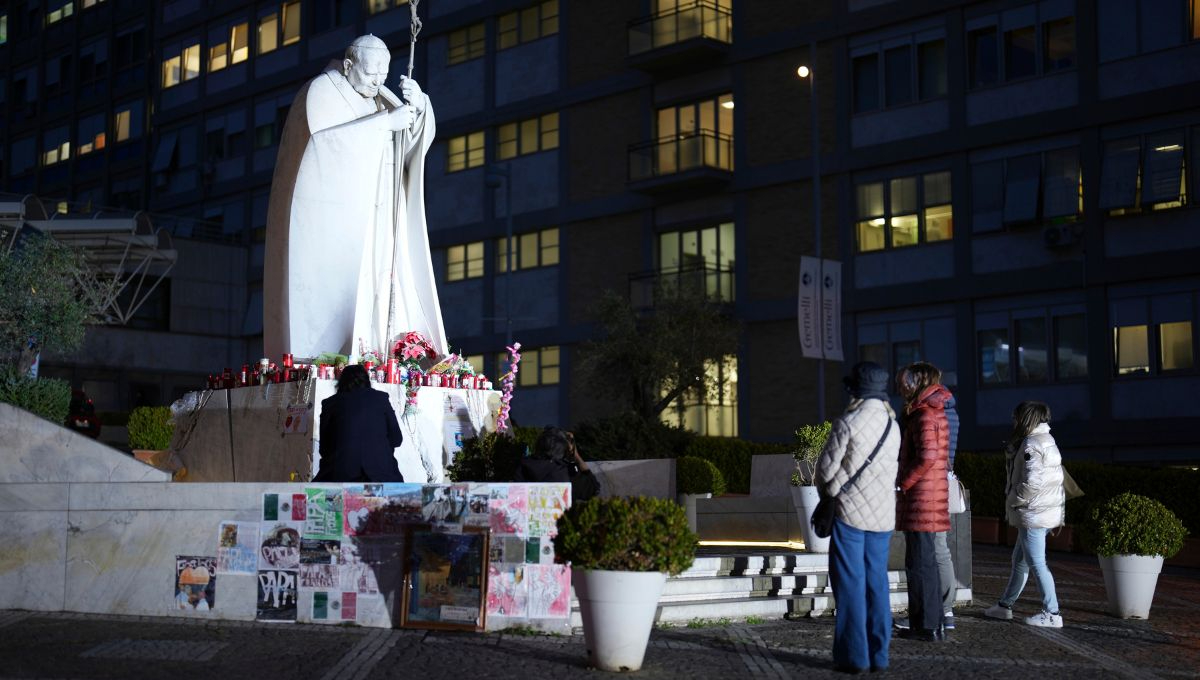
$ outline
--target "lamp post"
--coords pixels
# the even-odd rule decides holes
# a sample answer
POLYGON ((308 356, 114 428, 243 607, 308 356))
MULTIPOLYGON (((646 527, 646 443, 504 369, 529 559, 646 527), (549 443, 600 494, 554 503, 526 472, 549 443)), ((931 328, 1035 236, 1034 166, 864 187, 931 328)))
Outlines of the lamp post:
MULTIPOLYGON (((796 71, 799 78, 808 81, 810 88, 810 115, 811 135, 810 152, 812 164, 812 180, 813 194, 812 198, 813 214, 814 249, 816 258, 820 260, 822 256, 820 176, 820 150, 818 104, 815 76, 816 42, 810 42, 810 58, 812 65, 800 65, 796 71)), ((824 342, 821 342, 822 354, 817 360, 817 409, 819 422, 825 422, 825 379, 824 342)), ((823 290, 823 283, 819 283, 817 291, 823 290)))
POLYGON ((513 266, 512 180, 509 163, 502 166, 494 165, 489 168, 484 182, 488 188, 497 189, 503 183, 505 190, 506 233, 505 303, 506 347, 513 345, 511 306, 511 279, 513 266))

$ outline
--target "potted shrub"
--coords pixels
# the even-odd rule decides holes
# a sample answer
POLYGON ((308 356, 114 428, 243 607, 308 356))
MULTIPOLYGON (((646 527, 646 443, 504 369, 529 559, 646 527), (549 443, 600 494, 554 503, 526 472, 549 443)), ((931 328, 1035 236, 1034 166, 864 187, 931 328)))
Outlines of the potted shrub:
POLYGON ((677 493, 680 505, 684 507, 689 527, 694 531, 698 531, 697 527, 696 510, 697 500, 701 498, 710 498, 715 495, 719 496, 725 493, 726 487, 724 477, 718 468, 709 460, 692 456, 684 456, 676 459, 676 473, 677 493))
POLYGON ((1187 530, 1175 514, 1158 501, 1127 492, 1105 501, 1092 509, 1089 521, 1085 526, 1085 540, 1097 555, 1104 578, 1111 612, 1121 618, 1148 618, 1155 588, 1164 558, 1172 557, 1181 549, 1187 530))
POLYGON ((635 671, 641 667, 660 596, 668 574, 677 575, 690 566, 694 560, 697 537, 687 526, 683 509, 673 501, 646 497, 597 497, 571 507, 558 519, 554 544, 557 561, 572 565, 572 581, 579 601, 589 660, 592 666, 606 671, 635 671))
POLYGON ((136 459, 157 467, 165 463, 166 453, 169 448, 174 429, 172 415, 169 407, 142 407, 135 408, 130 415, 127 427, 130 445, 136 459))
POLYGON ((812 530, 811 519, 813 512, 819 501, 819 496, 815 481, 815 466, 831 430, 832 425, 830 420, 818 425, 806 425, 795 431, 795 444, 792 454, 796 462, 796 467, 791 477, 792 494, 806 549, 811 552, 828 553, 830 539, 817 537, 812 530))

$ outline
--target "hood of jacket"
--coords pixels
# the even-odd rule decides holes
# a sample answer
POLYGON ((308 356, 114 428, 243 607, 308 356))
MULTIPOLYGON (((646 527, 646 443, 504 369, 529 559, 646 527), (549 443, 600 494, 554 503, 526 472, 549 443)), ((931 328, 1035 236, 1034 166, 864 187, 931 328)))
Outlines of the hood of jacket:
POLYGON ((919 408, 929 408, 944 409, 947 402, 953 400, 954 398, 947 388, 939 384, 930 386, 923 391, 909 406, 906 410, 910 413, 919 408))

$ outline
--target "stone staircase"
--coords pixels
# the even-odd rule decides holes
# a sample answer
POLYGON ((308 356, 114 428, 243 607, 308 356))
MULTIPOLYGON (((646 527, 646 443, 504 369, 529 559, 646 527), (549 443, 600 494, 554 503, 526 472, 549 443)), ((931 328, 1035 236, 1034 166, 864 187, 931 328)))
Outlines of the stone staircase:
MULTIPOLYGON (((669 578, 659 601, 657 623, 684 624, 696 620, 744 619, 748 617, 773 618, 828 615, 833 613, 835 603, 828 575, 828 555, 800 551, 730 548, 701 548, 691 568, 678 576, 669 578)), ((893 611, 904 610, 907 606, 904 569, 889 569, 890 600, 893 611)), ((959 586, 956 598, 958 602, 970 602, 971 589, 959 586)), ((581 625, 577 601, 573 601, 571 626, 578 629, 581 625)))

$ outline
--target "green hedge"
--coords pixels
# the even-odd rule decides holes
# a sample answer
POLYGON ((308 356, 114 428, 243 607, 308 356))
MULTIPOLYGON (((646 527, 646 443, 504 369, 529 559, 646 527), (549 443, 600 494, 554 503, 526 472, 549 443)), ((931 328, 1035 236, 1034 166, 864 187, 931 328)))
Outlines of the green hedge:
POLYGON ((174 425, 170 408, 165 406, 157 407, 142 406, 134 409, 130 415, 127 427, 130 447, 134 449, 155 450, 165 450, 169 448, 173 433, 174 425))
POLYGON ((693 564, 698 536, 689 529, 684 509, 672 500, 643 497, 606 497, 592 499, 573 505, 557 520, 557 535, 553 538, 556 561, 584 569, 632 571, 660 571, 676 576, 693 564))
POLYGON ((689 444, 697 436, 692 432, 655 421, 648 421, 631 413, 610 418, 582 422, 574 427, 575 439, 581 455, 587 460, 632 460, 662 458, 672 458, 683 455, 689 444))
POLYGON ((728 493, 750 494, 750 482, 752 458, 757 455, 790 454, 791 448, 789 444, 779 443, 757 443, 733 438, 704 436, 696 438, 686 450, 684 455, 702 458, 710 461, 720 470, 725 479, 728 493))
POLYGON ((67 381, 48 378, 31 378, 19 372, 13 366, 0 366, 0 401, 31 412, 45 419, 60 425, 64 424, 68 416, 71 396, 71 387, 67 381))
POLYGON ((1149 556, 1160 555, 1169 559, 1178 553, 1188 532, 1182 522, 1167 508, 1157 500, 1131 493, 1123 493, 1099 505, 1094 505, 1087 521, 1082 526, 1081 539, 1085 547, 1099 555, 1107 557, 1120 554, 1149 556))
POLYGON ((532 447, 542 429, 534 427, 514 427, 512 431, 512 437, 492 432, 480 437, 465 440, 462 449, 455 455, 454 462, 446 469, 452 482, 472 481, 479 482, 505 482, 512 481, 520 461, 532 447))
MULTIPOLYGON (((1122 466, 1082 461, 1067 461, 1066 468, 1085 493, 1083 497, 1068 502, 1066 506, 1066 522, 1073 525, 1082 525, 1091 515, 1092 509, 1122 493, 1129 492, 1157 500, 1165 505, 1188 527, 1200 527, 1200 471, 1168 467, 1157 468, 1122 466)), ((956 456, 955 471, 970 491, 972 512, 976 516, 1003 517, 1006 473, 1003 454, 977 454, 962 452, 956 456)))
POLYGON ((676 459, 677 493, 682 494, 701 494, 710 493, 714 496, 719 496, 725 493, 726 485, 723 475, 717 467, 710 461, 701 458, 690 456, 683 456, 676 459))

